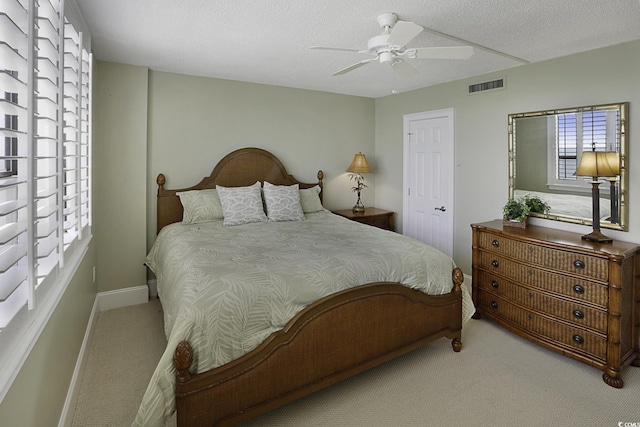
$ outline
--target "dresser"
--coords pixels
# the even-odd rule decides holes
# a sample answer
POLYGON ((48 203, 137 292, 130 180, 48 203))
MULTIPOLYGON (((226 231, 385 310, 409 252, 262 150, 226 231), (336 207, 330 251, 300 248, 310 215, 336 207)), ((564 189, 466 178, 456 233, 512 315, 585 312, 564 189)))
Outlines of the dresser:
POLYGON ((367 207, 364 212, 354 213, 351 209, 345 210, 339 210, 331 211, 335 214, 342 216, 351 220, 370 225, 387 230, 393 231, 393 216, 394 212, 371 207, 367 207))
POLYGON ((501 220, 472 225, 472 273, 473 299, 476 306, 476 318, 484 317, 537 344, 603 370, 603 381, 614 388, 624 387, 620 369, 628 365, 640 366, 640 246, 623 242, 599 243, 582 240, 580 234, 534 226, 519 228, 505 225, 501 220))

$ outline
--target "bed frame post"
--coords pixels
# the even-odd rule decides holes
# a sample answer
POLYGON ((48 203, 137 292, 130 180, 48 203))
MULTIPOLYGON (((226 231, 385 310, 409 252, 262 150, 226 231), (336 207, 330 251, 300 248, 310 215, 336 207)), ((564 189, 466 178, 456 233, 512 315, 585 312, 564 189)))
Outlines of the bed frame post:
MULTIPOLYGON (((461 286, 464 280, 464 274, 460 268, 456 267, 452 272, 452 279, 454 284, 453 288, 453 292, 462 292, 461 286)), ((462 348, 462 343, 460 337, 456 337, 452 339, 452 347, 455 352, 460 352, 462 348)))
POLYGON ((158 194, 159 194, 164 190, 164 186, 166 182, 166 178, 165 178, 164 174, 160 173, 157 177, 156 182, 158 186, 158 194))
POLYGON ((173 359, 175 368, 176 368, 177 372, 176 376, 179 383, 184 383, 188 382, 191 378, 190 370, 193 360, 193 351, 191 346, 189 342, 182 340, 176 348, 173 359))

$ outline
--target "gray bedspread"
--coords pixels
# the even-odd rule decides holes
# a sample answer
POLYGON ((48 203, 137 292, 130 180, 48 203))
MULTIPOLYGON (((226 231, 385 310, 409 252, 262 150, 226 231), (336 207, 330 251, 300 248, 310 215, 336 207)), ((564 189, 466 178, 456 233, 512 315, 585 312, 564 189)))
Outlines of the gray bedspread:
MULTIPOLYGON (((188 340, 194 348, 195 370, 202 372, 223 365, 251 351, 272 333, 283 328, 287 322, 306 306, 324 296, 353 286, 380 281, 398 282, 433 295, 449 293, 452 287, 451 272, 455 266, 453 260, 436 249, 410 238, 391 232, 360 224, 326 212, 307 214, 305 221, 285 222, 266 222, 224 227, 221 221, 190 225, 178 223, 165 227, 160 233, 145 262, 156 275, 159 296, 162 303, 168 344, 147 389, 134 424, 138 426, 162 426, 174 411, 175 372, 172 363, 173 352, 180 340, 188 340)), ((473 313, 468 293, 464 292, 464 321, 473 313)))

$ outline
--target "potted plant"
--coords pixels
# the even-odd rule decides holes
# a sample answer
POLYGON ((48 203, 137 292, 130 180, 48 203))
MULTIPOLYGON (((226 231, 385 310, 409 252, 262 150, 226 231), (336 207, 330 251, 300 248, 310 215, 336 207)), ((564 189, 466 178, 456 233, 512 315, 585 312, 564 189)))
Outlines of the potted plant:
POLYGON ((526 227, 527 218, 530 212, 530 207, 521 200, 509 199, 503 207, 503 219, 505 225, 513 226, 526 227))
POLYGON ((550 210, 550 205, 543 200, 539 196, 525 195, 522 201, 528 206, 531 213, 535 213, 548 214, 550 210))

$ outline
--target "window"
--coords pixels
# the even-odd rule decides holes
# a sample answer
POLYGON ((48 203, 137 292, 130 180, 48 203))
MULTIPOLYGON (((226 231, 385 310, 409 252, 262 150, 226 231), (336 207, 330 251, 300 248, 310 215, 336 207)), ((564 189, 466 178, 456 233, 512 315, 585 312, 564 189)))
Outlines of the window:
POLYGON ((65 264, 77 265, 91 235, 90 187, 91 103, 91 56, 89 35, 77 29, 85 27, 73 0, 4 0, 0 5, 0 112, 3 143, 0 147, 0 401, 6 392, 13 378, 64 291, 72 273, 72 268, 65 268, 65 264), (9 356, 9 350, 19 353, 9 356))
POLYGON ((575 113, 557 114, 548 117, 549 141, 548 147, 553 147, 548 153, 548 188, 574 191, 590 191, 591 186, 578 177, 573 175, 576 170, 584 151, 619 151, 620 144, 619 111, 615 110, 600 110, 596 109, 575 113))

